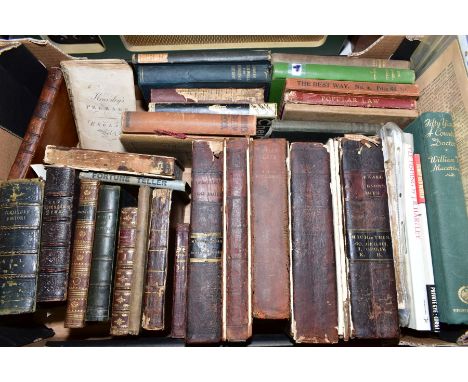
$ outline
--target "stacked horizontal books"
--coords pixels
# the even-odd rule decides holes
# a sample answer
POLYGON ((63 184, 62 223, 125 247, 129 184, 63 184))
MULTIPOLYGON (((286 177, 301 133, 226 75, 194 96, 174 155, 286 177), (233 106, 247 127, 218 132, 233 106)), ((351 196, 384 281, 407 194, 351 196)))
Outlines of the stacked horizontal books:
POLYGON ((409 62, 393 60, 357 59, 342 57, 323 57, 308 55, 272 54, 272 83, 269 101, 280 104, 280 112, 282 120, 350 122, 377 124, 392 122, 404 127, 418 116, 416 100, 420 93, 415 83, 415 72, 409 69, 409 62))

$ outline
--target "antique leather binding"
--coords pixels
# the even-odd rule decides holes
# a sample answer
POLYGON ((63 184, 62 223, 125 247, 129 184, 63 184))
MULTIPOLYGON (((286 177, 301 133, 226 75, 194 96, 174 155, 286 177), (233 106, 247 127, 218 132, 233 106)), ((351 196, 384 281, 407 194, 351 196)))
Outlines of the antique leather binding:
POLYGON ((219 88, 215 89, 209 88, 181 88, 175 89, 163 88, 161 89, 151 89, 151 94, 150 101, 156 103, 234 103, 264 103, 264 88, 219 88))
POLYGON ((226 149, 225 190, 226 194, 225 213, 225 227, 226 231, 225 246, 225 302, 226 306, 225 329, 225 338, 229 341, 246 341, 252 333, 250 305, 249 240, 248 177, 248 152, 249 140, 244 138, 226 140, 226 149))
POLYGON ((92 180, 80 180, 80 192, 76 220, 73 247, 71 261, 66 313, 64 326, 67 328, 80 328, 85 326, 85 320, 91 263, 94 233, 95 229, 95 220, 100 182, 92 180))
POLYGON ((342 170, 344 201, 346 248, 349 264, 349 276, 351 299, 351 308, 355 338, 386 339, 399 338, 399 326, 395 279, 389 221, 386 182, 381 144, 375 140, 370 141, 361 136, 342 139, 342 170))
POLYGON ((137 217, 138 209, 135 207, 126 207, 121 210, 119 226, 119 230, 118 247, 116 261, 115 279, 112 304, 112 313, 110 334, 116 336, 129 334, 130 297, 132 292, 133 259, 135 250, 136 239, 137 217))
POLYGON ((172 190, 164 189, 153 189, 152 195, 148 253, 146 269, 146 279, 143 298, 143 304, 142 327, 147 330, 161 330, 165 329, 165 312, 166 290, 168 260, 169 230, 172 194, 172 190))
POLYGON ((18 179, 33 175, 30 165, 37 163, 42 163, 46 144, 52 144, 68 146, 73 146, 77 144, 78 139, 65 83, 60 68, 54 67, 48 70, 48 75, 37 104, 35 108, 24 137, 14 162, 10 170, 8 179, 18 179))
POLYGON ((174 281, 173 298, 172 317, 171 338, 185 338, 186 328, 186 307, 187 285, 187 280, 189 236, 190 225, 188 224, 181 223, 176 225, 175 231, 176 239, 176 246, 174 270, 174 281))
POLYGON ((333 237, 333 226, 332 205, 330 185, 331 179, 329 153, 323 144, 310 142, 311 143, 292 143, 290 148, 291 194, 291 228, 292 252, 291 256, 292 266, 292 332, 294 340, 298 343, 334 343, 338 342, 337 294, 335 260, 333 237))
POLYGON ((110 304, 116 235, 119 208, 120 186, 102 185, 100 187, 97 207, 95 228, 88 293, 88 298, 86 316, 86 321, 108 321, 110 317, 110 304))
POLYGON ((67 293, 72 237, 75 217, 74 210, 78 200, 79 186, 76 171, 70 168, 48 167, 45 185, 41 234, 41 247, 39 259, 39 268, 37 298, 37 302, 60 301, 66 301, 67 293))
POLYGON ((252 303, 253 317, 264 319, 286 319, 290 317, 290 260, 288 194, 288 180, 286 164, 287 154, 287 141, 283 139, 265 139, 252 141, 250 149, 251 189, 250 193, 251 203, 252 278, 252 303))
POLYGON ((126 112, 122 114, 122 133, 128 133, 157 134, 161 135, 188 134, 215 135, 256 135, 256 117, 252 115, 207 114, 189 113, 176 113, 160 111, 151 113, 145 112, 126 112))
POLYGON ((3 182, 0 186, 0 315, 14 314, 34 312, 36 305, 36 293, 39 247, 40 243, 42 206, 44 185, 42 180, 38 179, 31 180, 19 180, 3 182))
POLYGON ((140 331, 142 312, 142 303, 148 247, 148 237, 149 219, 151 190, 149 186, 140 186, 138 196, 138 207, 135 250, 133 257, 133 264, 132 285, 130 298, 129 325, 128 334, 133 335, 138 335, 140 331))
POLYGON ((193 141, 192 189, 191 223, 187 293, 187 320, 186 343, 216 343, 221 341, 222 333, 222 265, 223 227, 223 143, 211 141, 193 141))

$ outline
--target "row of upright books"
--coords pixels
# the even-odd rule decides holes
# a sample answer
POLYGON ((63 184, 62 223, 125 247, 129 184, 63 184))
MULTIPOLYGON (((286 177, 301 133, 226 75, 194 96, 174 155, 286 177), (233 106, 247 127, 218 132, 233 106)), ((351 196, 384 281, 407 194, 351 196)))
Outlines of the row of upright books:
MULTIPOLYGON (((64 212, 64 205, 48 206, 47 175, 42 228, 35 219, 36 252, 29 253, 39 258, 38 303, 44 277, 55 269, 47 268, 44 251, 49 251, 61 265, 61 301, 67 297, 67 327, 83 327, 86 321, 108 320, 112 335, 138 334, 142 328, 184 337, 187 343, 217 343, 223 341, 248 341, 253 333, 252 320, 289 320, 288 332, 296 343, 336 343, 340 339, 398 339, 400 327, 437 332, 442 324, 468 324, 466 302, 468 266, 464 252, 468 222, 461 184, 451 114, 417 112, 419 91, 408 62, 403 61, 279 54, 256 50, 249 51, 182 52, 134 55, 132 68, 122 60, 68 60, 50 71, 49 82, 56 81, 55 88, 66 81, 81 149, 48 146, 44 158, 49 173, 71 171, 81 179, 80 205, 66 207, 77 212, 78 221, 70 233, 68 260, 55 247, 46 224, 53 208, 64 212), (187 271, 185 287, 177 273, 187 271), (136 98, 132 69, 138 86, 136 98)), ((33 158, 30 145, 37 142, 47 123, 38 121, 10 173, 11 183, 6 181, 0 231, 6 240, 1 250, 7 257, 11 247, 25 241, 9 235, 16 215, 20 181, 33 158)), ((8 312, 8 277, 17 278, 12 263, 3 262, 2 303, 8 312)))

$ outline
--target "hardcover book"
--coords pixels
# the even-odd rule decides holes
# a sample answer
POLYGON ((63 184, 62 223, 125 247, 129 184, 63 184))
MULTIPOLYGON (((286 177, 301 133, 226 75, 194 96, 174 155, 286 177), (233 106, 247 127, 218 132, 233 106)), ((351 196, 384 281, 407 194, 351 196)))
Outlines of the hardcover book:
POLYGON ((39 251, 41 232, 42 205, 44 185, 41 179, 6 181, 0 184, 0 315, 6 315, 35 312, 36 307, 36 295, 39 251))
POLYGON ((169 88, 163 88, 159 89, 151 89, 150 103, 198 103, 213 104, 217 103, 224 104, 242 104, 249 103, 260 104, 265 102, 264 97, 264 88, 177 88, 173 89, 169 88))
POLYGON ((119 152, 125 151, 119 140, 121 129, 121 113, 125 111, 136 111, 136 101, 132 68, 124 60, 108 59, 106 60, 76 60, 62 61, 61 66, 65 79, 76 124, 80 145, 84 149, 107 150, 119 152))
POLYGON ((451 114, 445 113, 423 113, 423 114, 404 131, 413 134, 415 152, 420 154, 422 171, 427 209, 427 216, 435 282, 437 290, 440 321, 449 324, 468 324, 468 270, 468 258, 465 253, 468 246, 468 222, 462 185, 453 125, 451 114))

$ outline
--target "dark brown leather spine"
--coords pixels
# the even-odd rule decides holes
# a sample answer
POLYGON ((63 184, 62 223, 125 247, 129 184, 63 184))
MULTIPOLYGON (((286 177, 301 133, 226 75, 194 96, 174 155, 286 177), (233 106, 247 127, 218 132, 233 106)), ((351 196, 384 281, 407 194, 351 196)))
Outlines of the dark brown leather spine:
POLYGON ((164 318, 165 314, 166 286, 168 258, 169 230, 172 190, 164 189, 154 189, 152 195, 150 224, 149 243, 146 271, 146 279, 143 298, 143 306, 142 327, 147 330, 164 330, 165 326, 164 318))
POLYGON ((344 138, 342 142, 342 172, 344 192, 345 225, 347 254, 349 262, 349 276, 351 300, 351 310, 354 329, 354 334, 357 338, 380 339, 388 339, 399 338, 399 328, 395 278, 392 253, 392 245, 389 224, 387 193, 382 149, 380 144, 377 145, 368 141, 351 140, 344 138))
POLYGON ((251 335, 251 319, 249 305, 250 294, 249 281, 249 253, 248 226, 249 222, 248 215, 248 173, 247 159, 249 140, 241 139, 229 139, 226 143, 226 204, 225 208, 226 240, 225 248, 226 282, 226 340, 231 341, 246 341, 251 335))
POLYGON ((186 328, 186 307, 187 285, 188 254, 189 238, 189 224, 181 224, 176 225, 176 246, 174 270, 174 280, 173 303, 171 337, 176 338, 185 338, 186 328))
POLYGON ((135 207, 122 208, 120 216, 118 245, 113 296, 110 334, 116 336, 128 334, 129 328, 130 301, 133 269, 133 259, 136 241, 137 214, 139 210, 135 207))
POLYGON ((91 180, 80 180, 80 193, 76 219, 73 248, 71 257, 70 278, 68 286, 68 292, 66 313, 64 326, 67 328, 81 328, 85 326, 85 319, 87 304, 87 298, 92 255, 92 251, 95 226, 95 220, 100 182, 91 180))
POLYGON ((37 104, 30 121, 25 135, 19 149, 15 160, 10 170, 8 179, 20 179, 25 178, 34 155, 44 130, 49 113, 54 103, 63 80, 63 76, 61 70, 56 67, 48 69, 48 75, 43 87, 37 104))
POLYGON ((192 189, 191 222, 187 295, 187 322, 186 343, 216 343, 221 341, 222 333, 222 268, 223 218, 223 143, 211 141, 193 141, 192 189))
POLYGON ((264 139, 251 142, 250 150, 251 172, 250 176, 251 182, 250 196, 251 200, 252 283, 252 305, 253 317, 264 319, 286 319, 290 317, 289 242, 288 182, 286 162, 287 156, 287 141, 283 139, 264 139))
POLYGON ((292 312, 292 332, 294 340, 298 343, 338 343, 338 326, 336 274, 333 238, 333 222, 331 192, 330 155, 322 143, 310 143, 292 143, 290 148, 291 194, 292 279, 293 289, 292 312))
POLYGON ((67 293, 72 237, 74 226, 74 211, 78 197, 78 189, 79 184, 75 170, 70 168, 48 167, 45 185, 45 190, 41 236, 41 248, 39 260, 39 268, 37 302, 60 301, 66 301, 67 293))

